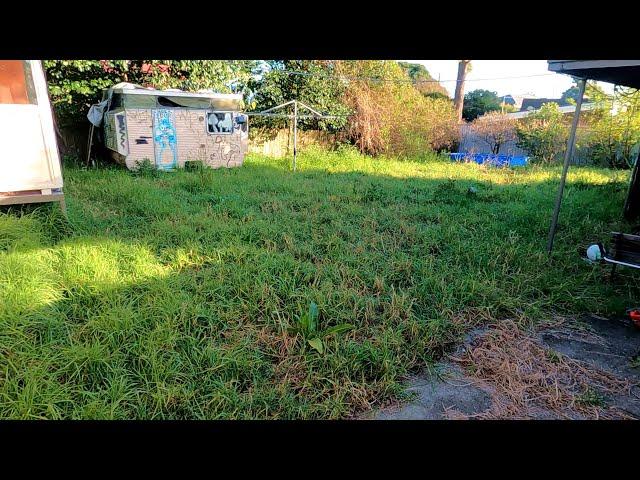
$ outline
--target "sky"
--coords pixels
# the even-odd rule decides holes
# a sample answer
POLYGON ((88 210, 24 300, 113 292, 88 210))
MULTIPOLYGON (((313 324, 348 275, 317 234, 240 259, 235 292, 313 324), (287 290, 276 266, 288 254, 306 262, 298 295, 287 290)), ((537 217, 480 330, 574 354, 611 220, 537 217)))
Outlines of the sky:
MULTIPOLYGON (((572 86, 573 82, 572 78, 567 75, 549 72, 546 60, 471 60, 472 69, 467 75, 465 83, 465 93, 478 89, 484 89, 497 92, 498 96, 510 94, 541 98, 559 98, 563 92, 572 86), (521 77, 519 78, 502 78, 504 77, 521 77)), ((406 60, 404 61, 423 64, 434 79, 440 78, 443 85, 449 92, 450 96, 454 97, 455 83, 459 60, 406 60)), ((601 82, 597 82, 609 93, 613 92, 613 85, 601 82)))

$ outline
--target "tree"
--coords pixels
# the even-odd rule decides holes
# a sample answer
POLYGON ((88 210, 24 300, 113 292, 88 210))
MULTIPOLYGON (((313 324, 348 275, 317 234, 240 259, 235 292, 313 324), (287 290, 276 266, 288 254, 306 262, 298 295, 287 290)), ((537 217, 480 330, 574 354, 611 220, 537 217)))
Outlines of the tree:
POLYGON ((454 101, 456 116, 459 123, 462 119, 463 115, 464 95, 464 84, 467 72, 470 70, 470 60, 460 60, 458 68, 458 72, 455 92, 454 101))
MULTIPOLYGON (((317 129, 335 132, 345 127, 350 110, 344 102, 343 97, 348 82, 336 76, 336 62, 316 60, 272 60, 264 62, 264 73, 250 83, 251 90, 255 92, 253 100, 255 110, 264 110, 292 100, 299 100, 322 113, 343 117, 332 119, 299 119, 298 126, 302 129, 317 129), (294 74, 288 72, 300 72, 294 74)), ((273 117, 254 117, 251 125, 278 128, 282 128, 288 125, 288 119, 273 117)))
MULTIPOLYGON (((632 166, 637 158, 640 147, 640 91, 629 88, 618 87, 615 98, 599 89, 592 87, 590 93, 597 108, 585 113, 584 117, 589 126, 581 136, 581 140, 587 146, 590 159, 592 163, 612 168, 628 168, 632 166)), ((591 86, 587 83, 587 89, 591 86)))
MULTIPOLYGON (((595 101, 598 102, 611 97, 605 93, 603 89, 594 82, 588 82, 583 99, 584 103, 595 101)), ((564 103, 574 105, 577 103, 579 92, 579 87, 574 83, 571 87, 563 92, 560 99, 562 104, 564 103)))
POLYGON ((367 61, 337 61, 337 73, 351 79, 345 91, 345 101, 352 111, 346 131, 348 137, 362 152, 372 154, 387 153, 397 155, 419 155, 430 151, 451 148, 458 139, 459 134, 451 101, 426 97, 408 81, 409 77, 405 70, 395 61, 365 60, 367 61), (376 81, 375 78, 383 78, 391 81, 376 81))
POLYGON ((446 88, 433 78, 428 71, 422 64, 418 64, 405 62, 398 62, 398 63, 414 83, 415 88, 424 95, 433 98, 443 98, 450 99, 446 88))
POLYGON ((493 154, 498 154, 502 146, 507 143, 516 139, 516 135, 514 127, 514 121, 504 114, 497 112, 490 112, 474 120, 471 125, 472 132, 476 134, 479 138, 487 144, 493 154))
POLYGON ((464 106, 462 115, 465 120, 472 121, 478 117, 492 111, 501 111, 501 98, 497 96, 497 93, 489 90, 477 89, 465 95, 464 102, 464 106))
POLYGON ((225 93, 234 92, 244 92, 257 62, 244 60, 238 61, 204 60, 45 60, 44 64, 50 94, 55 111, 62 123, 77 123, 86 121, 85 115, 92 104, 100 101, 103 90, 119 82, 129 82, 161 89, 174 88, 192 91, 203 89, 211 89, 225 93))

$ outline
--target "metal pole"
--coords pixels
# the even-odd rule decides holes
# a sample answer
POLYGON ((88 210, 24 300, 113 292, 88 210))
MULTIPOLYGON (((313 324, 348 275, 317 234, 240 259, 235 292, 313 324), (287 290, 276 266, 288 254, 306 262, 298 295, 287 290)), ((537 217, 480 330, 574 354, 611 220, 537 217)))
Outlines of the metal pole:
POLYGON ((296 168, 297 146, 297 101, 298 100, 294 101, 294 135, 293 156, 293 169, 295 173, 296 168))
POLYGON ((567 149, 565 153, 564 164, 552 219, 552 221, 548 237, 547 250, 550 255, 553 248, 553 244, 556 231, 560 208, 562 202, 563 192, 570 161, 572 157, 575 144, 575 137, 581 109, 582 102, 585 90, 586 83, 586 79, 581 79, 579 82, 579 93, 577 101, 570 134, 568 141, 567 149))

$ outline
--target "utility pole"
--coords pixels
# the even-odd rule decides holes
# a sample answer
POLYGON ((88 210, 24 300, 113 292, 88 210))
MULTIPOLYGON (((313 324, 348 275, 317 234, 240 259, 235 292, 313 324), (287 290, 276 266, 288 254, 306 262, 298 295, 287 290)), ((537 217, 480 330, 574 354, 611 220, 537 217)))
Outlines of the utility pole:
POLYGON ((456 87, 455 92, 454 103, 458 122, 462 121, 462 116, 464 97, 464 84, 468 67, 470 60, 460 60, 458 67, 458 71, 456 87))

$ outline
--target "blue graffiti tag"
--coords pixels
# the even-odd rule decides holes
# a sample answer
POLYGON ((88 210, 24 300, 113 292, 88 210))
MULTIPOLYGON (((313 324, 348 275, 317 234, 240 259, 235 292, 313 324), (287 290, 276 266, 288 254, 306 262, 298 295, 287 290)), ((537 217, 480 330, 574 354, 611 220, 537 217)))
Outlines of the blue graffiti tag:
POLYGON ((154 136, 156 160, 156 168, 163 170, 169 170, 177 167, 177 141, 173 115, 171 110, 153 110, 154 118, 154 136), (172 155, 168 162, 164 157, 165 150, 170 150, 172 155))

